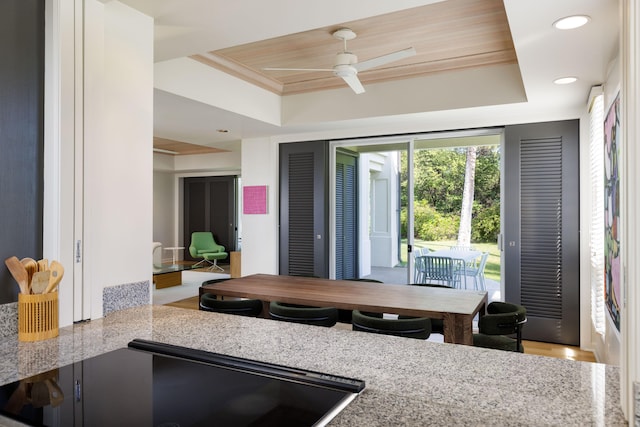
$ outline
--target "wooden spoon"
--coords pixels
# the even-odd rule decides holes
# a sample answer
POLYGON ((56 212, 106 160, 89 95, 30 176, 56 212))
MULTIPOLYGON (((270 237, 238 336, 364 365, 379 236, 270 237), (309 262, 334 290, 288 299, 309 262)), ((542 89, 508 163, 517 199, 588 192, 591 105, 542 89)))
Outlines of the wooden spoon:
POLYGON ((31 403, 34 408, 40 408, 46 406, 50 404, 50 395, 49 390, 44 382, 40 381, 32 384, 31 393, 31 403))
POLYGON ((64 400, 64 395, 61 389, 54 379, 47 379, 43 381, 47 387, 49 392, 50 402, 52 407, 56 407, 60 405, 64 400))
POLYGON ((38 261, 37 260, 38 270, 39 271, 47 271, 49 268, 47 259, 42 259, 38 261))
POLYGON ((52 272, 48 271, 39 271, 34 273, 31 284, 31 289, 34 294, 39 294, 43 293, 49 284, 50 274, 52 272))
POLYGON ((18 259, 17 257, 13 256, 5 260, 5 263, 14 278, 17 282, 20 288, 20 291, 24 294, 29 294, 29 279, 27 271, 22 263, 18 259))
POLYGON ((51 263, 49 267, 50 275, 49 282, 46 288, 43 293, 53 292, 56 288, 61 280, 64 274, 64 268, 59 262, 54 260, 51 263))
POLYGON ((28 281, 27 283, 29 291, 30 292, 31 285, 31 281, 34 273, 36 272, 38 268, 37 266, 37 262, 32 258, 27 257, 20 260, 23 265, 24 265, 26 270, 28 274, 28 281))

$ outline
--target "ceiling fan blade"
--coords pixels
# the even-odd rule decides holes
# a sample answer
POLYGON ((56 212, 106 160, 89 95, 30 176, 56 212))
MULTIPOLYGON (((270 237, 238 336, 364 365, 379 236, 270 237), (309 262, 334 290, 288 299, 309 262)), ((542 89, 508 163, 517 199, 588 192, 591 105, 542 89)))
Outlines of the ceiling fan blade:
POLYGON ((416 55, 416 50, 412 47, 398 51, 385 55, 367 60, 356 64, 351 65, 359 71, 363 71, 386 64, 392 62, 396 61, 412 56, 416 55))
POLYGON ((356 74, 351 74, 353 75, 341 76, 340 76, 351 88, 356 94, 360 94, 365 92, 365 90, 361 83, 356 74))
POLYGON ((269 71, 324 71, 331 72, 334 70, 332 69, 323 69, 303 68, 278 68, 268 67, 266 68, 262 68, 262 70, 269 71))

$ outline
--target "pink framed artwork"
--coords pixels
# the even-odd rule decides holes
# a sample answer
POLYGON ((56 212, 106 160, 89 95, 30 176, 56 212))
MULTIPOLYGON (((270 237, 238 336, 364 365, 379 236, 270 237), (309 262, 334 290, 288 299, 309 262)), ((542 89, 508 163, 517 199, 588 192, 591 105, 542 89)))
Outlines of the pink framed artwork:
POLYGON ((243 186, 243 214, 267 214, 267 188, 266 184, 261 186, 243 186))

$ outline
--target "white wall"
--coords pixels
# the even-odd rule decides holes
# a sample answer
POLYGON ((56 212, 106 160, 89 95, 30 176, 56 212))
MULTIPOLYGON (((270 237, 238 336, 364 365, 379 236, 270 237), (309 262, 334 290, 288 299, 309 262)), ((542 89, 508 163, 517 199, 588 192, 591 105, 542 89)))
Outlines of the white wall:
MULTIPOLYGON (((175 184, 174 174, 170 172, 164 172, 154 171, 153 176, 153 241, 161 243, 165 247, 173 246, 177 244, 174 240, 175 217, 174 213, 176 204, 174 182, 175 184)), ((162 250, 162 257, 163 261, 171 258, 171 253, 167 251, 162 250)))
POLYGON ((399 263, 398 242, 399 231, 397 222, 398 202, 398 154, 393 152, 378 155, 385 158, 381 160, 381 170, 377 171, 370 170, 371 191, 370 195, 371 207, 371 227, 370 231, 371 253, 371 265, 379 267, 394 267, 399 263))
POLYGON ((91 24, 85 28, 85 97, 84 120, 84 289, 91 292, 91 319, 103 316, 102 292, 105 287, 143 281, 151 283, 152 201, 153 75, 153 19, 115 1, 104 4, 94 0, 86 0, 86 21, 91 24))
MULTIPOLYGON (((264 215, 253 214, 249 215, 241 214, 241 218, 243 230, 241 258, 242 276, 259 273, 274 274, 278 273, 278 199, 278 144, 272 142, 267 138, 242 140, 242 186, 268 185, 268 213, 264 215)), ((239 195, 242 197, 242 187, 239 195)))

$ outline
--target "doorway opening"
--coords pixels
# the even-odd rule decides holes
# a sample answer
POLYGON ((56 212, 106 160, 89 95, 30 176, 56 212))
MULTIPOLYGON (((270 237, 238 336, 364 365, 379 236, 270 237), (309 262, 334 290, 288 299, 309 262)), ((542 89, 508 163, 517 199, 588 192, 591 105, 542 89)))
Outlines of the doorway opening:
POLYGON ((465 161, 468 147, 476 147, 476 173, 476 188, 470 240, 474 243, 482 241, 479 249, 490 251, 492 259, 490 272, 494 285, 489 297, 499 299, 503 293, 500 282, 501 251, 498 245, 500 232, 500 151, 503 130, 499 128, 359 140, 333 141, 331 145, 332 167, 332 204, 331 227, 335 230, 334 241, 330 243, 332 260, 330 274, 332 278, 368 278, 394 284, 414 283, 415 278, 413 254, 416 249, 424 247, 434 250, 440 245, 453 246, 457 243, 460 220, 460 207, 465 176, 465 161), (342 174, 345 153, 353 159, 354 171, 350 176, 342 174), (345 212, 355 211, 351 220, 345 222, 345 212), (355 242, 353 251, 345 246, 344 242, 355 242), (346 187, 356 189, 351 193, 343 192, 346 187), (492 192, 480 196, 480 192, 486 193, 489 186, 492 192), (349 207, 349 193, 353 199, 349 207))

